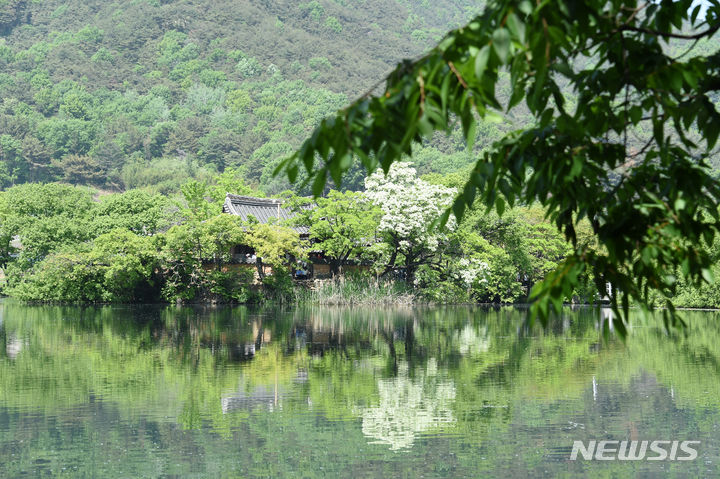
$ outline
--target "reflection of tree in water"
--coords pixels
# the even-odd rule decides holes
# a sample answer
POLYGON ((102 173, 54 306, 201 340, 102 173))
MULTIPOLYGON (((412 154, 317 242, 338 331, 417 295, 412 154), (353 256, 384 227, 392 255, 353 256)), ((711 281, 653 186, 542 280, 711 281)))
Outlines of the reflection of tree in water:
POLYGON ((487 352, 490 346, 490 338, 487 330, 487 326, 483 326, 478 328, 468 324, 458 333, 458 350, 461 355, 474 355, 487 352))
POLYGON ((436 360, 430 358, 425 369, 418 368, 413 376, 409 376, 409 369, 406 362, 401 362, 398 366, 398 373, 396 377, 378 380, 379 405, 361 409, 359 413, 362 418, 362 431, 365 436, 372 439, 371 443, 389 445, 392 451, 412 447, 416 435, 446 426, 455 422, 452 410, 452 404, 455 399, 456 392, 454 383, 450 380, 444 380, 438 376, 436 360))

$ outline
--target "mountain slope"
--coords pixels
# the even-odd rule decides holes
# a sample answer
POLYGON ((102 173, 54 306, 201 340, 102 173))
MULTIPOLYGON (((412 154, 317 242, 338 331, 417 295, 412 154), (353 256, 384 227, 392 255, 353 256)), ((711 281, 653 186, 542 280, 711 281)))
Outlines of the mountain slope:
POLYGON ((478 11, 478 3, 464 0, 421 1, 337 0, 298 2, 286 1, 158 1, 0 0, 0 188, 21 182, 58 180, 123 189, 148 186, 170 194, 188 177, 203 177, 232 166, 241 170, 249 181, 272 192, 288 187, 284 180, 270 178, 276 159, 294 149, 318 121, 376 83, 401 59, 418 55, 449 30, 478 11))

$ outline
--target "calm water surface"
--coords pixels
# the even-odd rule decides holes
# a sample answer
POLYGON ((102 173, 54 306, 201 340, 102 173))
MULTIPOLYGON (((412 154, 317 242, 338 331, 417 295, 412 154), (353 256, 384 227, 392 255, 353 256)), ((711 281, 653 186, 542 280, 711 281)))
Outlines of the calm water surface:
POLYGON ((626 476, 717 477, 720 458, 720 322, 718 313, 685 313, 690 326, 686 335, 666 335, 657 323, 635 324, 628 342, 602 341, 599 325, 604 313, 596 309, 568 310, 547 331, 526 327, 524 312, 515 309, 447 308, 364 309, 322 308, 281 309, 142 307, 53 307, 25 306, 7 301, 0 304, 0 477, 459 477, 626 476), (699 440, 698 457, 695 461, 623 462, 569 461, 573 440, 699 440))

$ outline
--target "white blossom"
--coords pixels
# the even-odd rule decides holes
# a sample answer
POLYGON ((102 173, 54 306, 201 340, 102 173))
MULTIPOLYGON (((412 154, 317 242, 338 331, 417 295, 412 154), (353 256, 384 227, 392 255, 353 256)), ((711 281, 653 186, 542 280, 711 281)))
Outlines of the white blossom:
MULTIPOLYGON (((399 247, 407 251, 413 247, 423 247, 432 252, 436 251, 444 236, 441 232, 433 231, 430 227, 451 205, 456 193, 455 189, 429 183, 417 177, 416 171, 408 162, 394 163, 386 175, 380 170, 369 176, 365 182, 367 197, 381 208, 383 212, 379 227, 379 232, 394 232, 399 239, 399 247)), ((451 229, 456 226, 452 216, 447 227, 451 229)))
POLYGON ((467 288, 471 288, 478 285, 487 284, 490 271, 488 263, 474 258, 463 258, 458 261, 460 269, 456 274, 457 279, 460 279, 467 288))

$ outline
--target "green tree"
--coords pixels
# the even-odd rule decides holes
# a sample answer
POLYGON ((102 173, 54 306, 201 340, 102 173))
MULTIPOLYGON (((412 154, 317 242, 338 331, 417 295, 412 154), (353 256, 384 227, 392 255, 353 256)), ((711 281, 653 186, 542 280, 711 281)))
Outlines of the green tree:
POLYGON ((127 230, 116 229, 95 239, 91 245, 76 246, 52 253, 41 260, 12 283, 8 292, 13 296, 26 301, 61 302, 133 302, 157 300, 157 290, 154 272, 157 268, 158 258, 154 238, 138 236, 127 230))
POLYGON ((111 195, 101 198, 97 206, 94 219, 96 230, 100 233, 108 232, 113 229, 120 228, 128 230, 138 235, 152 236, 168 228, 173 220, 176 212, 170 201, 165 197, 158 194, 151 194, 141 190, 130 190, 124 193, 111 195))
POLYGON ((288 276, 288 269, 295 261, 305 259, 305 250, 296 231, 288 227, 263 223, 250 223, 246 237, 246 244, 253 248, 257 257, 257 269, 260 279, 264 280, 266 276, 265 265, 271 266, 274 276, 288 276))
POLYGON ((99 161, 92 157, 85 155, 68 154, 61 159, 53 162, 53 165, 60 170, 63 181, 73 184, 89 185, 87 184, 98 185, 104 183, 105 177, 105 172, 101 169, 99 161))
POLYGON ((222 214, 213 216, 203 221, 194 221, 174 226, 163 235, 160 256, 160 265, 163 284, 162 295, 166 301, 199 301, 203 300, 238 301, 243 302, 249 299, 249 292, 247 288, 252 279, 252 271, 240 270, 227 271, 225 267, 231 259, 233 246, 247 242, 244 227, 239 217, 222 214), (207 263, 213 266, 206 269, 207 263))
POLYGON ((103 301, 103 275, 99 268, 94 267, 86 252, 74 252, 64 251, 47 256, 33 267, 12 282, 7 290, 10 295, 24 301, 61 302, 81 302, 90 303, 103 301))
POLYGON ((310 239, 313 243, 313 248, 322 251, 330 262, 332 275, 342 274, 342 264, 349 260, 354 261, 361 260, 367 247, 374 242, 381 214, 380 208, 367 199, 364 194, 356 192, 348 192, 342 193, 331 189, 326 197, 317 198, 313 200, 301 198, 294 201, 298 215, 292 220, 295 225, 308 227, 310 239))
MULTIPOLYGON (((447 281, 461 287, 468 295, 457 300, 499 303, 507 303, 526 300, 521 281, 523 268, 527 262, 527 255, 523 248, 520 238, 514 234, 524 226, 521 221, 493 221, 493 214, 483 214, 481 209, 469 211, 463 218, 457 229, 450 234, 450 245, 446 248, 445 261, 440 263, 441 268, 436 268, 437 274, 428 279, 425 271, 422 284, 434 295, 432 280, 447 281), (510 231, 503 231, 508 226, 510 231)), ((452 301, 453 296, 448 293, 444 296, 452 301)))
POLYGON ((222 173, 214 178, 214 185, 209 187, 211 199, 220 206, 224 203, 227 193, 246 196, 257 197, 265 197, 264 193, 247 185, 244 174, 243 176, 237 169, 229 168, 222 173))
POLYGON ((436 130, 451 131, 458 119, 469 146, 473 144, 479 119, 502 118, 502 111, 513 112, 523 100, 535 120, 525 128, 508 133, 483 154, 452 210, 459 219, 478 197, 502 213, 506 204, 539 202, 573 246, 573 252, 533 290, 533 315, 546 322, 552 310, 559 311, 562 301, 581 283, 582 276, 592 269, 598 290, 606 294, 606 283, 612 284, 616 330, 623 334, 630 300, 647 310, 652 290, 664 297, 666 321, 676 323, 671 297, 679 275, 693 284, 712 281, 709 256, 705 250, 717 233, 720 186, 710 172, 707 163, 720 133, 720 114, 714 100, 720 87, 720 51, 715 47, 700 55, 674 55, 666 45, 671 41, 687 44, 712 37, 720 27, 720 1, 708 1, 705 16, 698 16, 702 6, 689 0, 650 2, 627 0, 608 3, 602 0, 541 2, 496 0, 466 26, 449 32, 436 48, 418 60, 402 62, 388 78, 381 96, 366 95, 323 122, 297 152, 280 166, 293 181, 302 167, 315 177, 314 192, 319 195, 329 177, 338 184, 357 156, 369 172, 390 167, 436 130), (576 224, 587 217, 602 248, 593 250, 577 242, 576 224), (509 97, 501 103, 495 93, 505 77, 509 83, 509 97), (690 138, 691 127, 701 132, 698 141, 690 138), (634 147, 630 140, 636 134, 641 138, 634 147), (562 93, 566 83, 573 95, 562 93))
POLYGON ((94 267, 99 268, 102 276, 99 282, 103 287, 102 300, 108 302, 136 302, 156 300, 156 279, 154 273, 158 263, 158 255, 154 240, 146 236, 140 236, 125 229, 117 229, 100 236, 93 241, 93 247, 87 256, 94 267))
POLYGON ((211 218, 203 223, 200 229, 199 243, 203 245, 203 259, 211 259, 217 270, 221 270, 224 264, 230 261, 233 247, 244 243, 245 239, 245 229, 239 217, 227 214, 221 214, 211 218))
POLYGON ((4 239, 17 238, 21 247, 19 251, 19 260, 25 268, 40 260, 49 253, 61 247, 83 242, 93 237, 91 222, 94 206, 91 189, 59 184, 26 184, 13 187, 0 194, 0 224, 2 224, 4 239))
POLYGON ((210 218, 220 212, 220 205, 212 203, 208 201, 209 193, 207 184, 196 180, 190 180, 180 187, 185 203, 184 208, 181 209, 181 214, 192 223, 196 223, 210 218))

